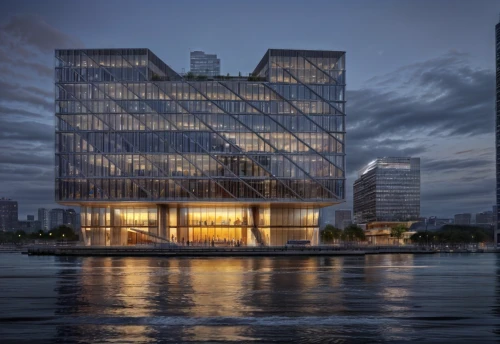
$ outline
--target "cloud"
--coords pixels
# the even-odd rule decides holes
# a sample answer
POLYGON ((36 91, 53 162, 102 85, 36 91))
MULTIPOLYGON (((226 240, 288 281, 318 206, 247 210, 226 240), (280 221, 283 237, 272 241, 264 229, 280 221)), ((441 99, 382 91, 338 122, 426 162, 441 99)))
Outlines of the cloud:
POLYGON ((40 16, 32 15, 18 15, 10 18, 4 25, 0 26, 0 42, 4 44, 9 44, 10 48, 16 47, 19 55, 27 57, 33 53, 27 48, 19 48, 19 46, 28 46, 31 48, 35 48, 41 52, 47 54, 53 54, 55 48, 80 47, 82 45, 80 41, 58 30, 44 21, 40 16))
POLYGON ((348 92, 348 131, 351 140, 364 139, 376 137, 408 136, 425 129, 430 135, 451 136, 465 136, 490 133, 493 124, 494 98, 494 74, 492 70, 473 68, 463 54, 450 52, 445 56, 409 66, 387 75, 372 83, 368 83, 366 88, 348 92))
POLYGON ((38 112, 20 108, 16 108, 8 107, 1 105, 0 106, 0 116, 17 116, 18 118, 23 117, 35 119, 33 118, 42 118, 44 117, 41 112, 38 112))
POLYGON ((468 169, 472 166, 477 169, 485 167, 492 167, 493 159, 481 158, 472 159, 459 159, 437 160, 424 160, 421 168, 425 170, 432 170, 435 172, 441 172, 451 170, 455 171, 459 170, 468 169))
POLYGON ((22 103, 23 107, 31 106, 39 108, 48 112, 52 112, 54 108, 53 101, 49 98, 51 94, 42 89, 38 89, 33 86, 17 84, 15 81, 8 82, 0 80, 0 103, 22 103))
POLYGON ((35 213, 38 207, 55 207, 54 198, 54 89, 54 50, 59 48, 83 46, 79 40, 69 36, 48 24, 39 16, 13 16, 0 25, 0 176, 0 188, 3 196, 17 199, 20 205, 20 214, 35 213))
POLYGON ((494 159, 494 108, 495 76, 493 70, 477 68, 471 63, 469 55, 453 51, 442 56, 405 66, 387 74, 374 77, 367 81, 364 88, 347 91, 346 140, 347 180, 347 203, 335 207, 339 209, 352 207, 352 185, 357 176, 357 171, 376 157, 392 156, 412 156, 421 158, 421 215, 449 216, 460 212, 488 210, 493 203, 495 186, 494 179, 495 168, 494 159))

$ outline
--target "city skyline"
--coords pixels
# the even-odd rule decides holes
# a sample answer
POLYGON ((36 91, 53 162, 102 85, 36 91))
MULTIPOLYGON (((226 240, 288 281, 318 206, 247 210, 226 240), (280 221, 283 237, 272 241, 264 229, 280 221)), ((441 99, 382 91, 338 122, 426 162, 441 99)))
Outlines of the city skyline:
MULTIPOLYGON (((441 1, 430 4, 387 2, 375 5, 369 2, 331 5, 326 2, 316 2, 324 8, 332 6, 336 9, 363 19, 365 24, 351 23, 341 18, 334 22, 330 31, 338 32, 344 28, 351 33, 348 40, 340 35, 334 37, 320 30, 305 31, 293 37, 286 36, 283 30, 291 29, 293 23, 286 23, 272 32, 271 15, 259 14, 262 26, 255 28, 245 22, 233 21, 231 15, 249 10, 250 5, 225 3, 227 17, 232 19, 210 35, 192 35, 198 29, 192 28, 173 41, 161 40, 156 36, 174 28, 180 22, 164 20, 157 30, 138 31, 138 27, 101 31, 77 18, 69 25, 57 15, 60 2, 54 0, 44 3, 21 1, 14 4, 1 4, 0 27, 2 73, 0 103, 2 133, 0 144, 3 148, 0 158, 4 163, 0 171, 2 196, 19 201, 20 218, 33 213, 40 207, 55 208, 53 182, 53 72, 53 52, 55 48, 106 47, 112 44, 122 47, 148 46, 179 73, 183 67, 189 70, 189 49, 210 51, 224 60, 224 72, 247 75, 268 47, 346 50, 349 62, 347 80, 347 202, 337 208, 352 208, 352 187, 358 167, 379 156, 420 156, 422 160, 422 216, 450 217, 459 212, 477 213, 489 209, 495 203, 494 126, 494 26, 498 21, 499 4, 484 0, 481 5, 441 1), (260 34, 261 40, 236 42, 237 54, 220 42, 220 30, 228 30, 232 26, 239 28, 241 34, 260 34), (390 26, 372 13, 387 13, 394 22, 390 26), (442 24, 457 34, 450 38, 441 30, 442 24), (374 43, 364 48, 361 37, 374 43), (394 26, 400 29, 397 35, 391 34, 394 26), (404 35, 410 31, 414 34, 410 40, 404 35), (405 18, 404 24, 399 24, 396 18, 405 18), (471 25, 463 26, 464 19, 471 25)), ((131 2, 109 2, 103 5, 111 11, 132 11, 131 2)), ((168 15, 186 13, 187 7, 180 4, 172 4, 168 15)), ((208 7, 203 16, 195 15, 201 26, 211 20, 208 7)), ((304 8, 303 15, 307 17, 309 9, 299 3, 287 2, 291 9, 304 8)), ((103 11, 94 20, 98 23, 103 11)), ((82 19, 88 9, 82 9, 82 19)), ((65 4, 68 10, 75 5, 65 4)), ((163 7, 151 2, 151 6, 163 7)), ((137 23, 145 23, 139 17, 137 23)), ((277 2, 270 7, 279 7, 277 2)), ((312 19, 301 19, 312 23, 312 19)))

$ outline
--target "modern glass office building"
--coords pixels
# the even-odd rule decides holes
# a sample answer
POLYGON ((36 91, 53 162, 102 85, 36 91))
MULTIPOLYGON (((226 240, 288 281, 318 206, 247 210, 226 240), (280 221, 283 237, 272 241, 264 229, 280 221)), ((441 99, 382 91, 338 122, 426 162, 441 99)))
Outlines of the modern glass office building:
POLYGON ((355 222, 360 223, 364 223, 376 221, 401 221, 416 220, 420 215, 420 158, 390 158, 379 158, 371 162, 360 170, 358 179, 354 182, 354 212, 355 222))
POLYGON ((220 76, 221 72, 220 66, 220 60, 216 54, 207 54, 202 51, 191 51, 190 54, 190 72, 197 76, 201 75, 209 77, 213 77, 220 76))
POLYGON ((495 243, 500 244, 500 178, 500 22, 497 23, 495 28, 496 38, 496 114, 495 119, 496 117, 496 213, 495 236, 495 243))
POLYGON ((82 235, 87 245, 125 245, 155 241, 189 242, 198 244, 238 241, 245 245, 283 245, 289 240, 303 239, 318 243, 318 209, 344 201, 345 165, 344 137, 345 133, 345 53, 336 51, 268 50, 250 77, 227 77, 196 81, 184 79, 148 49, 109 49, 105 50, 56 50, 56 201, 63 205, 80 206, 82 235))

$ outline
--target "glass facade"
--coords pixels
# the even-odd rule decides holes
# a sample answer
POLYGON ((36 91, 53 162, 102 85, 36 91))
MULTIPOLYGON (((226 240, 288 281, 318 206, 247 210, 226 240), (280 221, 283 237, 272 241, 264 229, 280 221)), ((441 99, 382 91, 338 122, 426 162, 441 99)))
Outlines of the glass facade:
POLYGON ((220 64, 220 59, 218 59, 216 54, 207 54, 202 51, 191 51, 190 54, 190 72, 196 75, 201 75, 209 77, 213 77, 221 75, 220 64))
POLYGON ((500 178, 500 22, 495 26, 496 40, 496 117, 495 115, 496 123, 496 212, 495 237, 494 241, 498 244, 500 244, 500 178))
POLYGON ((354 184, 354 214, 356 223, 364 223, 376 221, 401 221, 416 220, 420 215, 420 158, 378 158, 361 169, 359 173, 359 177, 354 184))
POLYGON ((299 213, 342 202, 344 198, 345 166, 344 136, 345 132, 345 53, 333 51, 268 50, 250 78, 229 77, 192 81, 183 78, 147 49, 108 49, 104 50, 56 50, 56 200, 63 205, 81 205, 90 219, 82 219, 82 228, 89 244, 114 245, 138 243, 124 234, 137 226, 136 234, 150 233, 149 239, 204 241, 204 237, 238 238, 244 243, 273 244, 283 242, 283 234, 277 235, 273 230, 288 230, 295 239, 295 229, 308 237, 310 230, 317 230, 317 216, 305 224, 297 217, 293 222, 269 224, 269 234, 254 220, 267 210, 271 219, 290 209, 299 213), (112 214, 130 209, 156 209, 158 222, 154 225, 140 226, 135 224, 101 225, 101 211, 112 214), (204 231, 205 221, 211 225, 210 217, 222 232, 204 231), (226 216, 227 224, 217 223, 218 211, 228 211, 226 216), (241 222, 238 229, 234 228, 237 217, 241 222))

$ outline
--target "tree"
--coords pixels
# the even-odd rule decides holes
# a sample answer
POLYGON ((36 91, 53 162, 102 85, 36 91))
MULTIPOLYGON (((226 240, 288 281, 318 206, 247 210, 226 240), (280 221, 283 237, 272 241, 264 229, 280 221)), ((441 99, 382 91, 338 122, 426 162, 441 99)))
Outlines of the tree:
POLYGON ((391 237, 397 238, 399 244, 399 239, 401 239, 403 235, 403 233, 407 231, 407 227, 406 226, 402 224, 399 224, 391 228, 391 237))
POLYGON ((344 230, 342 234, 342 238, 345 240, 354 241, 362 241, 366 239, 365 234, 362 228, 356 225, 352 224, 347 227, 344 230))
POLYGON ((47 234, 42 230, 38 230, 40 231, 30 233, 29 236, 32 239, 47 239, 47 234))
POLYGON ((340 239, 342 232, 340 229, 336 228, 333 225, 329 224, 325 226, 325 227, 321 232, 321 241, 324 243, 331 243, 335 240, 336 240, 340 239))
POLYGON ((78 237, 74 232, 72 228, 64 225, 62 225, 58 227, 51 230, 49 234, 52 233, 51 237, 55 239, 77 240, 78 240, 78 237))
POLYGON ((445 225, 439 230, 435 232, 422 231, 418 232, 411 236, 412 242, 421 244, 432 243, 455 244, 476 243, 490 241, 492 240, 491 229, 489 232, 487 229, 471 226, 449 225, 445 225))
POLYGON ((190 73, 189 71, 186 75, 186 78, 189 80, 191 80, 195 78, 195 74, 194 73, 190 71, 190 73))

